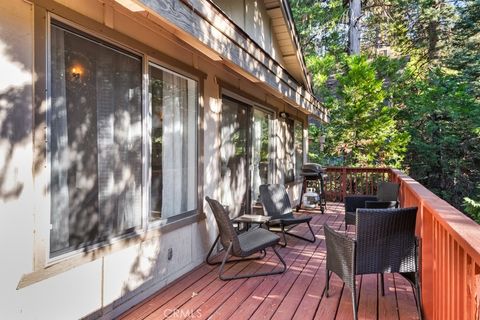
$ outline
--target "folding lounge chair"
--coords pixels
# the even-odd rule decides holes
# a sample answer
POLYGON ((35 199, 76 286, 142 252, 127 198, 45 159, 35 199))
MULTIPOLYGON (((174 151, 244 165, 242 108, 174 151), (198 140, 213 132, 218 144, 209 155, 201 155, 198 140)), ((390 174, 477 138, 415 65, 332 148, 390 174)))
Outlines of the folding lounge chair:
POLYGON ((223 280, 228 280, 245 278, 278 274, 282 273, 286 270, 286 266, 285 262, 278 252, 275 247, 279 242, 280 238, 273 233, 262 228, 251 229, 243 233, 237 234, 225 208, 217 200, 205 197, 211 208, 218 226, 220 242, 225 250, 223 261, 215 263, 209 261, 210 251, 207 257, 207 263, 212 264, 221 264, 219 271, 219 277, 223 280), (267 247, 271 247, 283 266, 281 269, 270 272, 253 273, 240 275, 230 276, 224 275, 224 267, 226 263, 265 258, 267 247), (240 258, 228 260, 230 255, 240 258), (257 256, 249 257, 257 253, 261 254, 257 256))
POLYGON ((267 224, 269 230, 283 233, 283 244, 279 244, 285 247, 287 244, 286 234, 312 243, 316 240, 315 235, 310 225, 311 217, 298 217, 294 216, 289 198, 283 185, 275 184, 266 184, 259 187, 261 201, 264 209, 268 216, 271 216, 271 220, 267 224), (302 223, 306 223, 311 233, 312 239, 306 238, 290 232, 288 231, 302 223))

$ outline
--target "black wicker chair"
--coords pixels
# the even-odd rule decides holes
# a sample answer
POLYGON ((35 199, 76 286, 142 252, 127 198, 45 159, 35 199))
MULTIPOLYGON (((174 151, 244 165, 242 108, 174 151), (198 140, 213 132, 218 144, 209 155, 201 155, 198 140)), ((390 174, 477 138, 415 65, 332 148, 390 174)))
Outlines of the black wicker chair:
POLYGON ((273 233, 262 228, 255 228, 238 235, 225 209, 217 200, 205 197, 211 208, 218 226, 220 242, 225 250, 224 256, 222 262, 213 262, 209 260, 211 253, 210 251, 207 256, 207 263, 211 265, 216 264, 221 264, 219 272, 220 279, 224 280, 228 280, 245 278, 278 274, 282 273, 286 270, 286 266, 285 262, 278 252, 275 247, 279 242, 280 238, 273 233), (266 255, 266 248, 271 247, 279 259, 283 266, 281 269, 270 272, 253 273, 233 276, 224 276, 224 267, 226 263, 257 259, 263 259, 266 255), (238 259, 228 259, 230 255, 240 258, 238 259), (259 256, 249 257, 259 252, 259 256))
POLYGON ((396 183, 383 181, 378 183, 376 196, 364 195, 351 195, 345 197, 345 229, 346 231, 349 225, 355 225, 355 221, 356 211, 359 208, 374 208, 378 209, 383 208, 394 208, 398 207, 398 197, 400 185, 396 183))
MULTIPOLYGON (((420 320, 422 316, 420 298, 418 248, 418 243, 415 233, 416 213, 418 208, 373 209, 359 209, 356 218, 356 239, 353 239, 342 233, 335 231, 326 224, 324 227, 327 251, 326 282, 326 296, 328 297, 331 272, 337 274, 345 283, 351 289, 354 315, 354 319, 357 319, 357 309, 355 279, 355 275, 381 273, 399 273, 410 281, 415 287, 415 294, 420 320)), ((382 287, 382 295, 385 293, 382 287)))
POLYGON ((263 207, 268 216, 271 216, 271 220, 267 224, 269 230, 276 232, 281 232, 283 236, 283 244, 280 244, 285 247, 287 244, 286 234, 307 241, 314 243, 316 239, 315 235, 310 225, 311 217, 306 216, 304 217, 298 217, 294 215, 289 198, 284 186, 279 184, 267 184, 259 186, 260 197, 263 207), (300 236, 289 232, 292 229, 302 223, 306 223, 311 233, 312 237, 311 239, 300 236))

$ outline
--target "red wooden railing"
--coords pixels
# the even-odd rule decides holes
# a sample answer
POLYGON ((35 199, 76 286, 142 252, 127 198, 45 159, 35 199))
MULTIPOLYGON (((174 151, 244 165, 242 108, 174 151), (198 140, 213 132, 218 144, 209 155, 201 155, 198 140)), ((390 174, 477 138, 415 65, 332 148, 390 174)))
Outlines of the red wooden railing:
POLYGON ((327 201, 343 202, 343 200, 346 195, 359 194, 372 195, 376 194, 376 187, 379 181, 390 181, 392 178, 392 171, 388 168, 357 168, 335 167, 327 167, 327 177, 325 180, 325 192, 327 201))
POLYGON ((413 179, 398 170, 391 169, 353 168, 328 168, 327 172, 329 179, 326 183, 326 194, 329 200, 342 200, 345 195, 354 193, 375 194, 375 183, 380 179, 394 181, 400 183, 400 200, 402 207, 418 206, 417 234, 421 237, 421 276, 422 308, 426 319, 480 319, 480 226, 462 213, 437 196, 413 179), (364 177, 363 182, 358 180, 364 177))

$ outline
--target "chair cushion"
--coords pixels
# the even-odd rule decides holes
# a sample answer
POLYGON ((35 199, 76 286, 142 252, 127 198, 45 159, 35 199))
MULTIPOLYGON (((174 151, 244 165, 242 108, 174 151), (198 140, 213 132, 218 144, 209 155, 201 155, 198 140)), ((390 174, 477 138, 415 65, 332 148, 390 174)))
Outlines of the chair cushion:
POLYGON ((274 245, 278 243, 280 239, 279 236, 269 231, 262 228, 256 228, 241 234, 238 237, 240 244, 241 251, 241 256, 245 257, 256 253, 261 250, 274 245))
POLYGON ((271 226, 276 226, 281 224, 282 223, 286 226, 297 224, 304 223, 311 221, 312 217, 310 216, 301 216, 297 217, 292 214, 285 214, 280 218, 274 219, 269 221, 268 225, 271 226))
POLYGON ((397 201, 366 201, 365 204, 365 208, 375 209, 379 209, 394 208, 397 206, 397 201))

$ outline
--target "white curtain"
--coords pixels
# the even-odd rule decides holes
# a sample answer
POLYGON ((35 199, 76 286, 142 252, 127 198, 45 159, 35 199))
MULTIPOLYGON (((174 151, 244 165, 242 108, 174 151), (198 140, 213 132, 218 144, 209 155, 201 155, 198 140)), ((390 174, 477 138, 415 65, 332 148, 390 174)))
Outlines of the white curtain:
POLYGON ((115 183, 114 171, 118 164, 119 160, 115 151, 114 130, 114 113, 115 109, 114 98, 114 76, 113 72, 112 59, 105 55, 99 54, 97 60, 98 63, 96 75, 97 104, 96 106, 97 116, 98 174, 98 195, 100 218, 100 233, 109 233, 113 231, 113 221, 116 204, 115 183))
POLYGON ((303 165, 303 125, 300 121, 295 121, 294 127, 295 153, 295 178, 296 178, 300 177, 302 165, 303 165))
POLYGON ((294 161, 295 157, 294 134, 294 122, 290 119, 286 119, 284 123, 284 129, 285 155, 284 161, 285 169, 284 173, 285 175, 285 182, 290 182, 294 180, 294 175, 295 165, 294 161))
POLYGON ((251 155, 252 161, 252 171, 251 175, 252 193, 252 205, 258 200, 259 194, 259 187, 262 183, 260 169, 262 141, 262 121, 264 121, 264 115, 255 109, 253 118, 252 137, 252 151, 251 155))
POLYGON ((195 208, 196 195, 196 182, 195 173, 196 159, 195 155, 196 139, 196 116, 195 112, 196 104, 196 83, 168 72, 163 72, 163 78, 164 82, 163 91, 163 106, 162 169, 162 218, 166 218, 186 212, 195 208))

